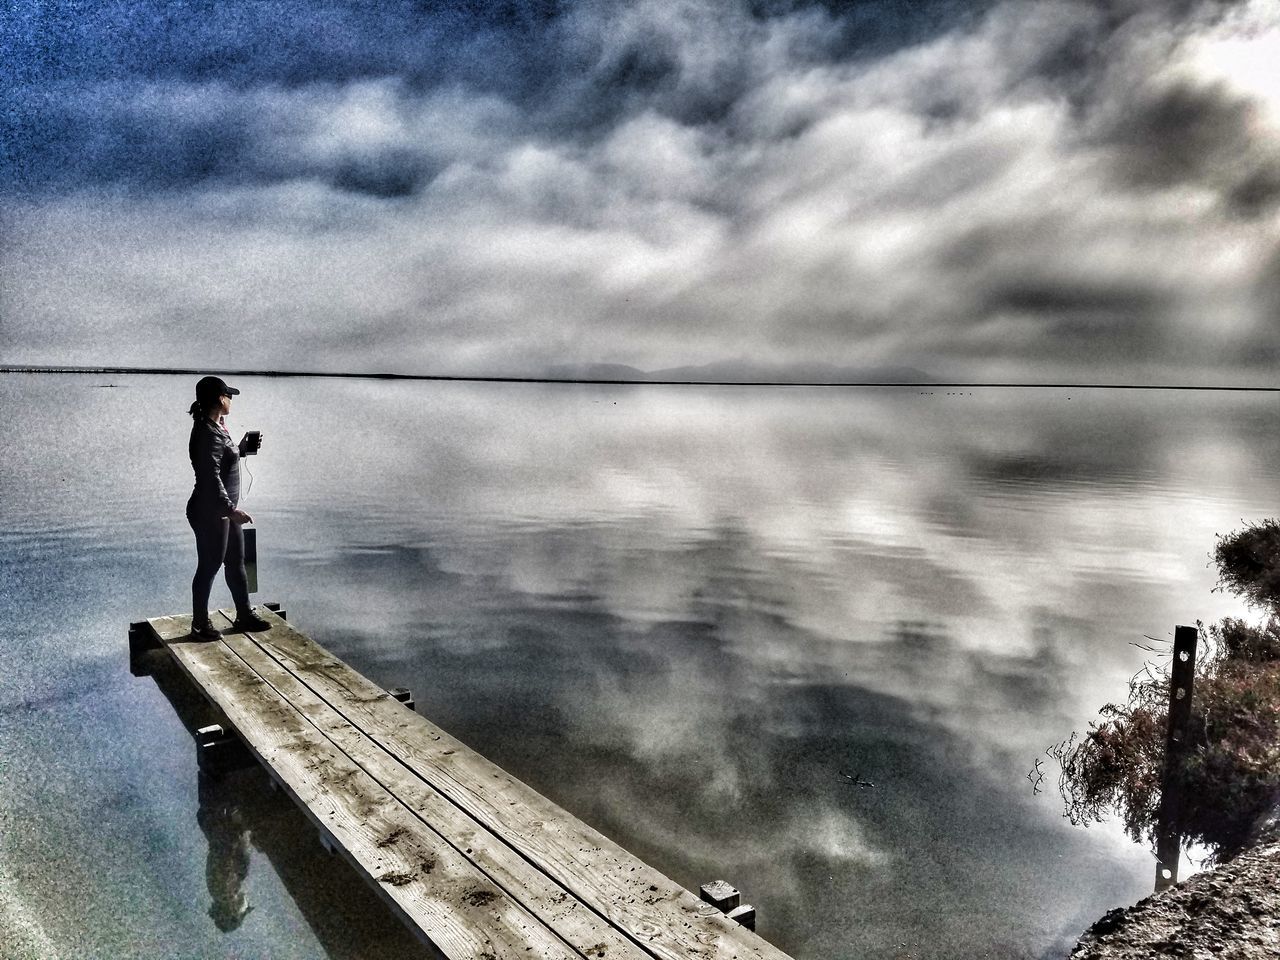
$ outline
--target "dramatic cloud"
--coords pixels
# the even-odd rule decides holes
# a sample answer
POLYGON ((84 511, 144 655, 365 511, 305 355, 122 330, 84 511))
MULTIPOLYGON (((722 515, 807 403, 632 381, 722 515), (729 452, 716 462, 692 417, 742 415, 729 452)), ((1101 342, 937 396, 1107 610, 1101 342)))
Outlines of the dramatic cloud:
POLYGON ((1270 3, 1043 2, 884 4, 647 1, 486 5, 485 13, 387 3, 376 7, 211 4, 202 16, 107 7, 96 20, 31 13, 8 28, 13 70, 0 132, 10 145, 2 204, 4 362, 196 364, 259 357, 271 367, 534 374, 551 364, 609 361, 651 368, 738 358, 782 363, 911 364, 941 376, 1258 381, 1279 346, 1275 265, 1280 253, 1280 16, 1270 3))

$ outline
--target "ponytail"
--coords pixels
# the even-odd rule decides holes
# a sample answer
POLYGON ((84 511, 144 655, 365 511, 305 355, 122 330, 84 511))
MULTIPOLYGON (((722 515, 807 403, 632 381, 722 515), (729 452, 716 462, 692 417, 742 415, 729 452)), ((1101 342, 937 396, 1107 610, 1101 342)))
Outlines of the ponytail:
POLYGON ((205 411, 200 401, 198 399, 192 403, 189 409, 189 413, 195 421, 198 421, 205 416, 205 411))

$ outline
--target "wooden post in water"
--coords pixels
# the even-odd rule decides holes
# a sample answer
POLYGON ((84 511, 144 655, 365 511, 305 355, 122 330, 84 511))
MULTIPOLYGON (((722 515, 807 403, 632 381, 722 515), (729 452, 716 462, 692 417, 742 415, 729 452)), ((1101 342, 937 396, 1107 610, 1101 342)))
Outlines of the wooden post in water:
POLYGON ((1176 828, 1179 817, 1181 799, 1175 773, 1185 753, 1190 725, 1198 631, 1197 627, 1178 625, 1175 631, 1164 767, 1157 833, 1157 859, 1155 888, 1157 892, 1177 883, 1182 834, 1176 828))

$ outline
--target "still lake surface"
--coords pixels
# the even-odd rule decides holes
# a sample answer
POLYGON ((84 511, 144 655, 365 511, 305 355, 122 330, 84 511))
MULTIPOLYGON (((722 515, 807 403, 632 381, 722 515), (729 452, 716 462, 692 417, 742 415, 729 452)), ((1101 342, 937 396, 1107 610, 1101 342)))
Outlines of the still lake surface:
MULTIPOLYGON (((1211 587, 1213 536, 1277 512, 1280 460, 1277 394, 1038 389, 796 388, 516 385, 243 378, 228 427, 265 433, 245 506, 259 527, 261 600, 281 600, 295 623, 381 685, 412 687, 419 711, 687 887, 726 878, 759 910, 759 933, 798 958, 1061 958, 1092 919, 1149 893, 1154 861, 1110 824, 1072 829, 1050 778, 1037 796, 1026 778, 1035 758, 1119 698, 1147 654, 1131 644, 1171 636, 1174 625, 1245 612, 1211 587)), ((326 857, 303 818, 254 771, 216 795, 199 790, 187 722, 199 713, 179 682, 129 675, 126 624, 188 608, 195 547, 182 512, 192 483, 186 448, 193 377, 0 374, 0 955, 55 957, 429 957, 339 860, 326 857)), ((220 578, 212 602, 231 602, 220 578)))

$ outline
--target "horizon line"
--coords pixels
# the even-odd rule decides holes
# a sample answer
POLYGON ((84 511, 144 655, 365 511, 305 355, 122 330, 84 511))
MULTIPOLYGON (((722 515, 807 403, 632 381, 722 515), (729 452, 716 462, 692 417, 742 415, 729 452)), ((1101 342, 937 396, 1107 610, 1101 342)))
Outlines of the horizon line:
POLYGON ((991 387, 1069 389, 1178 390, 1242 392, 1280 392, 1280 386, 1257 386, 1133 383, 952 381, 885 381, 691 380, 551 377, 547 376, 417 374, 378 372, 288 371, 278 370, 126 367, 115 366, 0 364, 0 373, 51 373, 149 375, 226 375, 242 377, 375 379, 450 382, 530 383, 630 386, 656 385, 667 386, 759 386, 782 387, 991 387))

